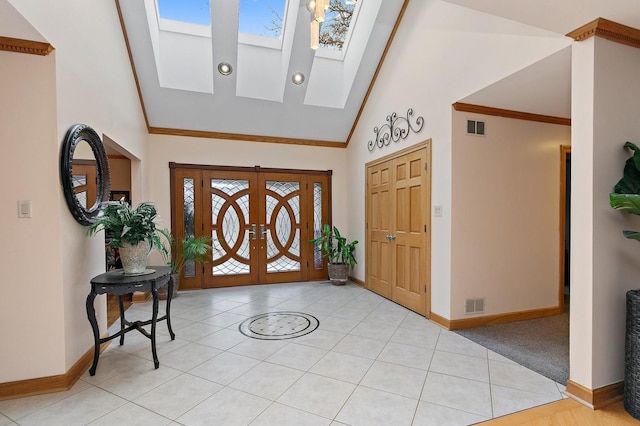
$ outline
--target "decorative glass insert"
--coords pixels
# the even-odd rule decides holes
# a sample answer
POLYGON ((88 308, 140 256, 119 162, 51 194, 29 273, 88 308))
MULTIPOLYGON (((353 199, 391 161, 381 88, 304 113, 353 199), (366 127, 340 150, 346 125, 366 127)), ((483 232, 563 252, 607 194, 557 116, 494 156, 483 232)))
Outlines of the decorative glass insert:
MULTIPOLYGON (((192 237, 195 236, 195 210, 194 179, 192 178, 183 178, 183 218, 184 216, 183 228, 184 238, 192 237)), ((186 262, 184 271, 185 277, 191 277, 195 276, 195 262, 193 261, 186 262)))
MULTIPOLYGON (((313 182, 313 238, 315 239, 321 237, 323 211, 322 210, 322 183, 318 182, 313 182)), ((323 256, 320 245, 316 244, 314 247, 313 259, 314 257, 314 269, 323 269, 323 256)))
POLYGON ((249 220, 249 181, 242 180, 211 179, 211 211, 213 228, 212 232, 213 246, 213 260, 212 275, 229 275, 246 274, 250 273, 249 220))
POLYGON ((283 22, 286 9, 286 0, 240 0, 239 11, 239 32, 258 35, 267 37, 278 38, 282 35, 283 22))
POLYGON ((267 192, 266 199, 266 216, 267 272, 277 272, 300 271, 300 182, 266 181, 266 188, 267 192))
POLYGON ((158 10, 160 18, 167 19, 201 25, 209 26, 211 25, 210 2, 209 0, 157 0, 158 10))

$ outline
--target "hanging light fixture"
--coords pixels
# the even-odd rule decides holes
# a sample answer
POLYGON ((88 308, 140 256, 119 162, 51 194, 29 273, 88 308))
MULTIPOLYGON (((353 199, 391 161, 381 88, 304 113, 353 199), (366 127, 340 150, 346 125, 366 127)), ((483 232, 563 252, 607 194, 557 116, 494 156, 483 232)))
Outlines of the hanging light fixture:
POLYGON ((320 42, 320 24, 317 20, 312 20, 310 24, 310 41, 311 49, 316 50, 319 48, 320 42))
POLYGON ((315 0, 314 18, 315 20, 316 21, 320 23, 324 21, 325 17, 325 0, 315 0))

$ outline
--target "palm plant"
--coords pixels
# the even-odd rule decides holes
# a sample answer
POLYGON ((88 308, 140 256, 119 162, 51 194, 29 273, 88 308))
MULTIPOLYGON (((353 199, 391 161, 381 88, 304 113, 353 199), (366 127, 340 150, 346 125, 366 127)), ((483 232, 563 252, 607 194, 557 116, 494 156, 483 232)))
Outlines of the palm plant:
POLYGON ((328 224, 324 224, 321 231, 321 235, 317 238, 310 241, 312 243, 318 246, 323 253, 323 257, 325 257, 333 264, 348 264, 352 269, 357 262, 355 258, 355 247, 358 243, 357 239, 349 243, 346 238, 341 235, 337 227, 332 227, 328 224))
MULTIPOLYGON (((623 178, 615 185, 614 192, 610 194, 610 204, 612 208, 636 215, 640 215, 640 149, 634 144, 630 142, 626 142, 624 147, 633 150, 633 155, 626 161, 623 174, 623 178)), ((640 241, 640 232, 636 231, 624 230, 623 235, 627 238, 640 241)))
POLYGON ((155 206, 148 202, 144 202, 134 209, 128 202, 122 201, 111 201, 103 203, 98 215, 93 223, 89 227, 87 231, 89 235, 93 235, 101 230, 109 231, 111 234, 110 248, 122 248, 124 243, 135 245, 142 241, 147 241, 153 247, 158 247, 162 246, 156 228, 155 220, 157 213, 155 206))
POLYGON ((161 243, 163 249, 159 250, 166 264, 171 267, 172 273, 176 274, 181 272, 188 262, 203 262, 209 259, 208 255, 212 249, 211 243, 212 241, 211 237, 203 236, 193 236, 178 240, 174 238, 171 232, 167 229, 161 229, 157 231, 166 239, 168 247, 161 243))

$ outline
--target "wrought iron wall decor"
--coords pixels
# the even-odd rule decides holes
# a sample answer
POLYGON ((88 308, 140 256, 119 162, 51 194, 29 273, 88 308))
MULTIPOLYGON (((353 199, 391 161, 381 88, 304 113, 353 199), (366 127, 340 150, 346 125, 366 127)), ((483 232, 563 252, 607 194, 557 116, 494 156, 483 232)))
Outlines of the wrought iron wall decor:
POLYGON ((374 132, 376 136, 375 141, 371 140, 368 143, 368 148, 370 152, 376 147, 381 148, 389 145, 391 141, 397 142, 401 139, 407 139, 410 130, 416 133, 421 131, 424 124, 424 120, 422 116, 416 118, 414 123, 412 124, 410 120, 413 115, 413 108, 408 108, 406 117, 398 117, 395 112, 386 116, 386 123, 379 127, 374 127, 374 132))

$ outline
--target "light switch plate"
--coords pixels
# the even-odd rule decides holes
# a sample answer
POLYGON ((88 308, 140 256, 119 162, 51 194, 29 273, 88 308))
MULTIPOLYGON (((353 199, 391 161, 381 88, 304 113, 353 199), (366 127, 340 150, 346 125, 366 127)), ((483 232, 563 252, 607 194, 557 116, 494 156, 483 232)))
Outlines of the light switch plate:
POLYGON ((434 216, 437 217, 442 217, 442 206, 434 206, 434 216))

